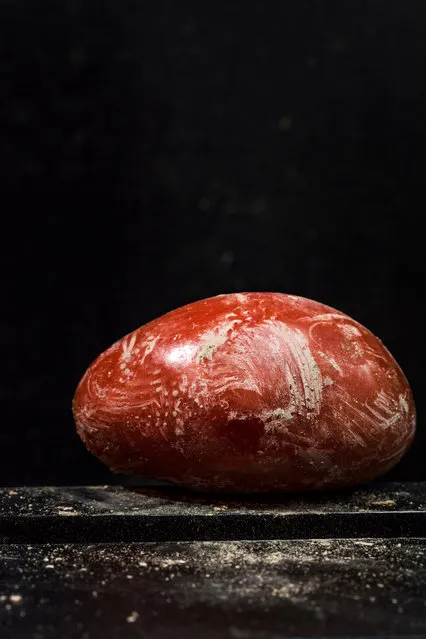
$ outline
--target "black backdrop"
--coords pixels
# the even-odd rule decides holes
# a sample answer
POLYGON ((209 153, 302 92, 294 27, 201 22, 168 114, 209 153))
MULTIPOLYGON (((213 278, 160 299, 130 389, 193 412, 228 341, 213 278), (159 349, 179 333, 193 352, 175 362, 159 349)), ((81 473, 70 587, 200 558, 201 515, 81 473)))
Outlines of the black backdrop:
POLYGON ((413 387, 419 412, 419 433, 411 451, 388 478, 426 480, 424 415, 425 411, 425 250, 421 224, 426 202, 424 189, 426 128, 426 6, 422 0, 214 2, 159 0, 154 2, 64 0, 0 1, 1 183, 2 239, 0 252, 2 284, 0 323, 1 363, 0 484, 110 482, 109 472, 87 453, 74 432, 70 403, 77 381, 95 356, 119 337, 155 316, 195 299, 224 292, 260 290, 291 292, 316 299, 349 313, 381 337, 402 366, 413 387))

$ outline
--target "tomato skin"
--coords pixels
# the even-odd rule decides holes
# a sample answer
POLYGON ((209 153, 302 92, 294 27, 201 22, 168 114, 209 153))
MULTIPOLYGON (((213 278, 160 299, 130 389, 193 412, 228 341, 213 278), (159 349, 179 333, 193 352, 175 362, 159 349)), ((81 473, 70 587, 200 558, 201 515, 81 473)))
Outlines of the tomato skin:
POLYGON ((72 405, 78 432, 88 449, 114 471, 171 480, 194 489, 221 492, 256 492, 310 490, 358 484, 380 475, 396 464, 413 440, 416 418, 415 407, 409 384, 395 360, 377 337, 350 317, 328 306, 301 297, 276 293, 242 293, 217 296, 186 305, 156 319, 120 339, 93 362, 78 385, 72 405))

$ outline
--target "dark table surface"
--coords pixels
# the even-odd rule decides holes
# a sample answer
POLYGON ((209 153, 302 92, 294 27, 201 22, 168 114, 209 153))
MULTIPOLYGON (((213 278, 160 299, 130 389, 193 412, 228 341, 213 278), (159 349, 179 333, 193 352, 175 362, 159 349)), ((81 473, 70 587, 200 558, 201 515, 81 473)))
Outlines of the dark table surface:
POLYGON ((217 497, 192 493, 173 487, 57 487, 0 489, 0 639, 17 638, 48 639, 195 638, 276 639, 280 637, 365 637, 426 637, 426 484, 401 484, 389 483, 333 493, 299 496, 271 496, 260 498, 217 497))

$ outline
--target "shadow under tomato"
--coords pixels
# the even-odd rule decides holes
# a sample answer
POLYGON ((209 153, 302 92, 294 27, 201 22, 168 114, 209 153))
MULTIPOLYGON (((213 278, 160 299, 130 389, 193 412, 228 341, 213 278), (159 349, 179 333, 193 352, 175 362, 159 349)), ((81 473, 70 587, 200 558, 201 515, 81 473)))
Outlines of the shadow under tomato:
POLYGON ((207 505, 218 508, 222 507, 240 509, 275 509, 279 510, 286 509, 309 510, 311 506, 317 509, 323 507, 328 510, 332 505, 339 505, 364 499, 368 495, 379 488, 383 490, 383 483, 372 482, 367 485, 339 489, 303 492, 252 494, 226 493, 214 493, 198 491, 171 484, 153 487, 130 485, 126 486, 127 490, 149 497, 165 500, 169 502, 198 505, 207 505))

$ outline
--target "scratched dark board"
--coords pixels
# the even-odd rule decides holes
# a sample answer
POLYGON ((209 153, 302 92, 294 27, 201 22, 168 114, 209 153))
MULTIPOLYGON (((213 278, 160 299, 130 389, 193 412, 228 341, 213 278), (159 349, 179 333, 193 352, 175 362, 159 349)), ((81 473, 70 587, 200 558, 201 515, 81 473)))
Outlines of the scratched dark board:
POLYGON ((191 493, 172 487, 139 488, 101 487, 21 488, 0 490, 1 509, 0 520, 0 638, 65 639, 165 638, 196 638, 275 639, 279 637, 411 637, 426 637, 426 484, 385 484, 327 494, 300 496, 278 496, 239 500, 235 496, 217 497, 191 493))

